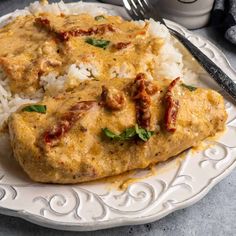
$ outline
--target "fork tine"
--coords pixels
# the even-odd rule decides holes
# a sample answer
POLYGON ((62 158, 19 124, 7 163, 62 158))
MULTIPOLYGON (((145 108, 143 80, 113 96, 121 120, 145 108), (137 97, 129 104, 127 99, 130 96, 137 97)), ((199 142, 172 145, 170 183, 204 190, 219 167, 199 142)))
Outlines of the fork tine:
POLYGON ((150 10, 150 7, 146 1, 147 0, 138 0, 139 4, 142 8, 144 12, 150 12, 151 8, 150 10))
POLYGON ((144 11, 142 6, 139 1, 140 0, 129 0, 132 1, 133 5, 134 7, 135 5, 135 9, 141 19, 145 19, 145 11, 144 11))
POLYGON ((155 7, 155 4, 153 5, 150 0, 143 0, 143 5, 146 5, 149 10, 149 14, 150 18, 152 18, 158 21, 166 26, 167 26, 162 17, 161 14, 160 9, 159 11, 158 7, 155 7))
POLYGON ((152 18, 159 21, 160 22, 165 25, 166 25, 162 17, 161 18, 161 14, 157 7, 156 9, 154 6, 151 2, 151 0, 136 0, 138 1, 141 6, 142 4, 144 14, 144 18, 152 18))
POLYGON ((145 8, 142 2, 142 0, 130 0, 134 2, 135 2, 136 8, 139 13, 140 17, 141 15, 143 20, 146 19, 150 18, 150 13, 149 15, 150 10, 149 7, 145 6, 145 8))
POLYGON ((123 0, 123 4, 127 11, 130 11, 131 9, 131 7, 128 1, 127 0, 123 0))
POLYGON ((123 4, 124 4, 126 10, 131 17, 131 18, 135 20, 139 20, 139 17, 135 11, 134 13, 133 7, 134 9, 132 2, 131 5, 129 0, 123 0, 123 4))
POLYGON ((142 6, 146 15, 146 18, 156 18, 159 14, 158 21, 161 21, 159 22, 164 23, 164 21, 159 17, 161 16, 160 13, 157 8, 155 8, 153 4, 152 4, 150 0, 138 0, 139 2, 142 6))
POLYGON ((133 1, 135 3, 137 11, 141 12, 140 13, 143 17, 144 19, 145 17, 145 10, 144 10, 140 0, 130 0, 133 1))
POLYGON ((150 11, 154 9, 154 7, 151 3, 150 1, 146 0, 142 0, 142 4, 143 6, 146 10, 150 11))
POLYGON ((135 19, 137 20, 141 20, 144 19, 144 15, 142 11, 140 11, 140 8, 139 8, 134 0, 127 0, 127 1, 129 4, 131 8, 132 14, 133 15, 135 15, 135 19))
POLYGON ((131 0, 129 1, 133 1, 132 2, 135 7, 135 12, 136 10, 138 17, 139 15, 139 20, 144 20, 145 19, 144 15, 145 15, 143 10, 139 5, 137 2, 137 0, 131 0))

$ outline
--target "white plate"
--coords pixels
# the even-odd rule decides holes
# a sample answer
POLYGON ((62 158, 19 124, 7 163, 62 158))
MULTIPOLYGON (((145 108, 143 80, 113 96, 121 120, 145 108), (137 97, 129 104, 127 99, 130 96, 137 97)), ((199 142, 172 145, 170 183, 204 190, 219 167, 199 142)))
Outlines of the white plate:
MULTIPOLYGON (((40 225, 63 230, 83 231, 94 230, 118 226, 134 224, 140 224, 155 221, 178 209, 184 208, 198 201, 205 196, 210 189, 218 182, 228 175, 236 167, 236 141, 235 137, 236 129, 236 107, 229 101, 225 99, 228 115, 227 130, 223 136, 217 141, 210 141, 215 144, 206 150, 195 154, 187 153, 187 157, 181 161, 176 159, 156 167, 158 174, 135 183, 131 184, 126 191, 118 191, 114 189, 110 189, 104 182, 76 185, 44 185, 31 182, 24 174, 22 170, 8 157, 2 158, 0 162, 0 213, 17 216, 40 225)), ((181 26, 167 20, 168 25, 185 35, 188 38, 214 61, 232 78, 236 81, 236 73, 230 66, 227 60, 220 50, 203 38, 193 34, 181 26)), ((202 73, 200 78, 197 83, 204 86, 209 86, 209 83, 214 88, 218 88, 206 74, 202 73)), ((94 5, 104 6, 107 10, 112 11, 123 16, 127 16, 121 8, 109 5, 95 4, 94 5)), ((0 22, 4 20, 9 16, 0 17, 0 22)))

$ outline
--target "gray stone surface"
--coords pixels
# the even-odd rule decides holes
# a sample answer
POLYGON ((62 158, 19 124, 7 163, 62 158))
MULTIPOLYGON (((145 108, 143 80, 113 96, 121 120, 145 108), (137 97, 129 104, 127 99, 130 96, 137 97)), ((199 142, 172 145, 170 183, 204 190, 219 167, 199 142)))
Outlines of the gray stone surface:
MULTIPOLYGON (((224 235, 236 235, 236 225, 235 221, 236 211, 236 196, 235 192, 236 186, 236 171, 234 171, 230 176, 226 178, 213 188, 207 196, 193 206, 178 211, 154 223, 136 226, 130 226, 92 232, 70 232, 53 230, 34 225, 23 220, 8 216, 0 215, 0 235, 9 236, 24 236, 32 235, 61 236, 103 236, 124 236, 128 235, 141 236, 149 236, 176 235, 180 236, 185 235, 190 236, 195 235, 208 236, 215 235, 219 236, 224 235)), ((213 29, 208 27, 194 31, 203 36, 217 45, 225 54, 235 69, 236 69, 236 47, 224 40, 223 36, 218 29, 213 29)), ((33 0, 0 0, 0 15, 3 15, 17 8, 22 8, 33 0)), ((71 0, 65 0, 65 2, 69 2, 71 0)))

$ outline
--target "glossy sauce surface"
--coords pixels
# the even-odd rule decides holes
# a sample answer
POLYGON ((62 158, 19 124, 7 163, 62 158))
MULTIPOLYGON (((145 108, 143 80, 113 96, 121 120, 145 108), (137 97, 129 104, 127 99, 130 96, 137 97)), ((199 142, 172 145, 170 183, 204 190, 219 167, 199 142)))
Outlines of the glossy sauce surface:
POLYGON ((39 80, 40 76, 45 75, 53 71, 60 75, 66 74, 68 70, 68 66, 72 64, 81 65, 81 62, 86 68, 86 64, 92 62, 96 64, 98 72, 92 75, 98 79, 109 79, 117 77, 117 73, 111 71, 111 68, 118 68, 122 65, 126 66, 129 75, 133 76, 142 71, 142 62, 151 53, 158 55, 158 52, 163 43, 163 39, 154 38, 148 33, 149 23, 143 26, 123 20, 117 16, 101 16, 97 18, 87 14, 73 15, 61 15, 59 16, 45 13, 35 16, 31 15, 18 17, 11 23, 0 30, 0 65, 8 76, 10 80, 10 86, 13 93, 18 93, 32 95, 40 86, 39 80), (87 38, 110 41, 108 47, 105 49, 97 47, 86 42, 87 38), (59 36, 69 32, 91 32, 72 36, 71 35, 65 40, 59 36), (38 24, 39 20, 44 24, 38 24))

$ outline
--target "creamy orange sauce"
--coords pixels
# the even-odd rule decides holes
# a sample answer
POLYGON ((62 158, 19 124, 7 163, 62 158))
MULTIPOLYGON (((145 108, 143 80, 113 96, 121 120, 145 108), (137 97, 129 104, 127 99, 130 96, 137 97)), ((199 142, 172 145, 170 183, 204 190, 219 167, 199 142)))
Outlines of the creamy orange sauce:
MULTIPOLYGON (((221 131, 223 132, 217 132, 214 136, 206 138, 205 140, 200 142, 199 145, 192 147, 190 150, 182 152, 182 153, 168 161, 154 165, 149 166, 142 177, 135 177, 135 176, 138 172, 138 170, 128 172, 117 176, 109 177, 108 177, 103 180, 99 180, 101 181, 105 181, 109 185, 108 188, 110 189, 114 188, 120 190, 125 190, 133 183, 135 183, 153 176, 157 176, 161 174, 164 174, 179 166, 184 161, 187 156, 188 152, 189 151, 190 151, 193 157, 195 153, 196 153, 207 149, 214 145, 213 143, 207 143, 207 141, 216 141, 223 135, 225 131, 221 131)), ((141 172, 143 171, 144 173, 144 170, 140 170, 141 172)))
MULTIPOLYGON (((40 103, 47 105, 47 114, 33 113, 19 111, 12 116, 9 123, 12 144, 15 156, 30 177, 34 180, 42 182, 67 183, 73 183, 84 182, 120 174, 130 170, 139 169, 144 169, 151 165, 165 161, 174 156, 195 145, 200 141, 212 135, 221 130, 227 117, 224 107, 223 98, 218 94, 212 90, 198 89, 194 91, 190 91, 179 84, 177 89, 181 92, 174 95, 181 105, 179 109, 177 120, 177 127, 175 132, 167 132, 163 123, 165 107, 163 100, 164 93, 157 93, 151 97, 150 107, 151 117, 149 129, 157 132, 146 142, 133 140, 120 142, 110 140, 102 135, 101 130, 105 127, 116 133, 120 133, 125 129, 136 124, 136 112, 134 103, 127 93, 125 105, 122 110, 116 111, 110 111, 100 106, 96 105, 77 121, 65 135, 59 140, 54 148, 49 146, 44 141, 43 143, 45 130, 52 129, 61 117, 74 105, 81 101, 99 101, 103 84, 104 86, 104 81, 86 81, 74 90, 63 94, 59 98, 45 97, 40 103), (157 130, 157 124, 162 128, 157 130), (86 131, 80 128, 85 127, 86 131)), ((114 79, 106 82, 107 89, 114 88, 124 92, 132 80, 127 78, 125 79, 114 79)), ((152 81, 162 91, 166 91, 167 81, 152 81)), ((130 179, 123 183, 123 188, 134 180, 130 179)))
MULTIPOLYGON (((0 29, 0 65, 8 76, 10 80, 10 85, 11 89, 14 93, 18 93, 32 95, 36 90, 40 88, 39 80, 40 76, 45 75, 53 71, 59 75, 66 74, 69 65, 74 64, 79 66, 93 62, 97 67, 97 73, 92 77, 104 80, 117 77, 118 72, 114 69, 123 66, 130 77, 133 77, 142 70, 144 60, 149 54, 158 55, 158 51, 163 44, 163 39, 154 38, 148 34, 149 22, 143 27, 132 22, 124 21, 121 17, 115 16, 105 16, 98 20, 90 15, 86 14, 74 15, 54 15, 45 13, 35 16, 31 15, 18 17, 11 23, 0 29), (98 27, 106 30, 89 35, 83 35, 71 36, 66 40, 61 40, 59 34, 63 32, 96 30, 98 27), (109 46, 105 49, 97 47, 86 42, 87 37, 99 40, 105 40, 109 41, 109 46), (37 19, 48 22, 48 24, 42 25, 37 23, 37 19), (119 48, 118 43, 128 43, 127 47, 119 48)), ((152 69, 150 66, 150 71, 152 74, 152 69)))
POLYGON ((158 165, 151 165, 147 168, 144 170, 135 170, 124 173, 116 176, 108 177, 104 179, 96 181, 97 183, 102 182, 107 184, 107 188, 109 189, 125 190, 132 184, 149 178, 154 176, 158 177, 158 175, 164 174, 174 169, 180 165, 185 159, 188 152, 184 152, 173 158, 165 162, 157 164, 158 165))
POLYGON ((222 136, 223 136, 226 131, 226 128, 223 129, 225 130, 216 133, 215 135, 211 136, 200 142, 196 145, 191 148, 192 153, 195 153, 203 151, 213 146, 214 145, 214 141, 220 140, 218 139, 222 136))
POLYGON ((10 80, 10 88, 12 92, 30 96, 41 88, 40 77, 54 71, 58 75, 67 74, 69 66, 74 64, 78 67, 92 65, 96 67, 96 72, 91 69, 90 81, 73 83, 73 77, 66 91, 55 97, 46 95, 40 103, 47 106, 47 114, 30 113, 20 110, 12 115, 9 121, 9 127, 14 155, 24 170, 34 181, 56 183, 77 183, 101 179, 120 189, 125 189, 132 183, 166 171, 183 160, 186 154, 182 154, 167 165, 153 166, 157 163, 163 162, 189 148, 194 146, 207 137, 212 135, 223 127, 226 119, 226 115, 222 97, 214 91, 203 89, 190 91, 179 84, 172 95, 179 103, 176 125, 176 132, 167 132, 164 119, 166 108, 165 94, 170 82, 163 78, 153 81, 159 91, 150 97, 147 115, 151 114, 149 129, 154 131, 154 135, 146 142, 132 140, 121 142, 113 141, 101 135, 101 130, 106 127, 116 133, 120 133, 125 129, 135 125, 137 121, 137 108, 127 89, 139 72, 143 72, 143 67, 148 65, 148 72, 154 76, 154 60, 152 56, 157 56, 163 43, 162 39, 154 38, 149 33, 149 22, 141 26, 132 22, 125 21, 117 16, 104 16, 98 19, 87 14, 73 15, 56 15, 46 13, 35 16, 21 16, 0 30, 0 65, 10 80), (125 103, 121 110, 115 111, 104 108, 100 103, 103 85, 112 90, 122 91, 125 97, 125 103), (75 115, 72 119, 64 120, 60 119, 66 114, 71 114, 70 108, 82 101, 92 101, 95 105, 84 113, 78 120, 75 115), (55 146, 48 145, 45 141, 45 133, 57 130, 57 123, 64 125, 63 132, 68 128, 66 134, 59 139, 55 146), (91 40, 107 41, 107 45, 103 48, 90 44, 91 40), (134 169, 144 169, 151 166, 149 171, 144 171, 142 176, 138 175, 134 169), (72 120, 76 120, 73 125, 67 124, 72 120), (103 177, 116 176, 107 179, 103 177))

